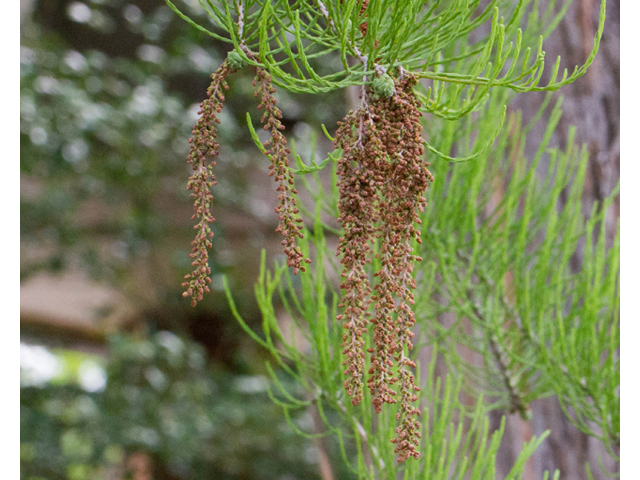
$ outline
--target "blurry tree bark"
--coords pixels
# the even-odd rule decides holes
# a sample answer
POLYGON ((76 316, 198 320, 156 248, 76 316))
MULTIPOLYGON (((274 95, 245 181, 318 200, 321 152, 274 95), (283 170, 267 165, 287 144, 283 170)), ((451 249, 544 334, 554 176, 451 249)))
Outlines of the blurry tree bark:
MULTIPOLYGON (((576 143, 588 145, 590 161, 583 197, 584 212, 589 212, 595 201, 600 202, 613 190, 620 178, 620 0, 608 0, 606 23, 599 51, 593 64, 585 76, 562 89, 564 113, 553 140, 555 146, 564 147, 570 126, 576 126, 576 143)), ((607 478, 598 468, 598 456, 609 471, 618 471, 619 465, 611 459, 600 442, 581 432, 568 422, 555 397, 534 401, 531 406, 534 418, 527 422, 521 420, 517 414, 508 416, 505 438, 500 454, 504 476, 517 457, 523 442, 549 428, 552 433, 531 458, 526 480, 542 478, 543 471, 559 469, 563 480, 582 480, 586 478, 585 464, 588 460, 595 480, 607 478)), ((597 23, 599 5, 593 0, 579 0, 574 2, 569 11, 549 40, 545 42, 546 58, 552 61, 560 54, 564 66, 579 64, 586 59, 591 49, 597 23)), ((527 112, 536 112, 544 94, 525 94, 517 97, 510 107, 523 110, 523 120, 526 121, 527 112)), ((620 214, 619 195, 613 205, 606 230, 608 240, 612 240, 615 235, 620 214)), ((492 416, 494 427, 499 426, 500 417, 507 412, 495 411, 492 416)), ((571 261, 577 270, 582 262, 582 253, 578 252, 571 261)))

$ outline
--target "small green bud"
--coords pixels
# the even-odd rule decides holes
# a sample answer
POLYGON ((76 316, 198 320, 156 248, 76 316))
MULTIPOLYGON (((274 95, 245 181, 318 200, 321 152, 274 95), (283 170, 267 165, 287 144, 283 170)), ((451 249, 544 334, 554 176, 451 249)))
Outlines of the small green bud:
POLYGON ((247 65, 245 59, 235 50, 228 53, 227 59, 230 66, 234 70, 238 70, 242 68, 247 65))
POLYGON ((394 92, 395 88, 395 84, 393 80, 389 75, 385 73, 374 80, 373 85, 373 89, 376 94, 387 98, 392 96, 394 92))

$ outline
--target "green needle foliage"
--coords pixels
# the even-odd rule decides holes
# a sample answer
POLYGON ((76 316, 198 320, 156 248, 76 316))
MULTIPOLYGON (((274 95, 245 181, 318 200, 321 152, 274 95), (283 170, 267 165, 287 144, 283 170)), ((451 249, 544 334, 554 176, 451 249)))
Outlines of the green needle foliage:
MULTIPOLYGON (((616 191, 587 216, 580 211, 588 155, 572 142, 560 151, 541 144, 533 159, 523 154, 532 124, 522 126, 518 112, 507 120, 509 134, 500 137, 497 148, 464 165, 436 162, 434 185, 428 197, 429 208, 422 214, 423 242, 415 249, 425 260, 415 273, 419 284, 415 292, 416 334, 414 349, 419 381, 418 403, 423 409, 423 431, 420 462, 407 462, 402 468, 395 462, 392 443, 398 406, 390 405, 378 416, 372 411, 367 391, 360 406, 352 406, 342 386, 342 329, 336 318, 341 295, 335 281, 340 269, 324 235, 333 235, 334 227, 322 223, 322 210, 336 211, 336 195, 325 189, 317 171, 306 182, 317 204, 302 248, 313 260, 310 272, 294 278, 283 264, 269 272, 264 261, 255 292, 263 317, 263 333, 254 333, 236 312, 230 290, 226 290, 236 316, 245 330, 273 354, 279 366, 308 391, 306 398, 293 398, 274 375, 273 399, 288 412, 308 408, 339 413, 341 422, 327 422, 326 433, 336 435, 346 447, 356 444, 357 457, 346 459, 360 478, 396 478, 401 471, 406 478, 494 478, 495 456, 504 427, 488 435, 486 411, 500 407, 530 419, 529 405, 533 400, 556 395, 569 419, 579 429, 603 442, 613 457, 619 445, 619 237, 608 247, 603 220, 616 191), (571 259, 583 241, 586 245, 581 269, 572 268, 571 259), (452 372, 444 377, 434 377, 435 358, 441 358, 452 372), (284 331, 278 309, 284 307, 291 331, 284 331), (547 165, 545 178, 539 179, 535 167, 544 161, 547 165), (471 351, 480 354, 482 361, 469 361, 471 351), (563 191, 568 195, 563 206, 558 199, 563 191), (306 345, 295 344, 302 334, 306 345)), ((547 434, 527 443, 508 478, 519 478, 525 462, 547 434)), ((465 145, 471 130, 451 128, 439 136, 441 144, 465 145)), ((557 101, 547 128, 547 138, 556 126, 561 110, 557 101)), ((500 98, 492 102, 494 112, 500 108, 500 98)), ((368 347, 373 344, 372 333, 365 338, 368 347)))
MULTIPOLYGON (((534 399, 551 394, 556 395, 569 419, 581 430, 602 440, 612 454, 619 444, 619 235, 606 245, 605 216, 617 190, 600 205, 595 204, 589 216, 582 214, 582 195, 588 158, 587 151, 574 145, 572 132, 564 149, 548 149, 547 142, 560 117, 559 100, 552 111, 544 139, 531 161, 522 154, 531 125, 522 126, 518 113, 509 118, 509 134, 501 137, 495 149, 472 163, 453 169, 446 185, 434 185, 429 198, 429 211, 423 223, 423 246, 417 250, 432 260, 424 273, 433 279, 428 288, 416 292, 417 315, 425 320, 435 314, 452 313, 457 320, 447 327, 432 321, 425 325, 424 342, 450 345, 442 350, 450 363, 476 386, 491 395, 499 406, 528 417, 527 404, 534 399), (463 363, 459 345, 484 357, 482 368, 463 363), (571 263, 582 241, 585 245, 581 268, 577 270, 571 263), (539 179, 535 169, 544 160, 546 171, 544 179, 539 179), (466 195, 451 194, 467 191, 466 195)), ((447 164, 437 164, 435 175, 445 179, 449 173, 447 164)), ((460 141, 467 143, 468 130, 460 141)))
POLYGON ((215 39, 232 44, 237 53, 249 64, 266 68, 273 76, 277 85, 291 91, 313 93, 361 84, 375 75, 399 65, 423 78, 439 82, 426 95, 425 109, 449 118, 459 118, 477 106, 492 87, 504 86, 519 92, 555 90, 573 81, 584 73, 595 57, 603 27, 605 2, 601 4, 600 20, 592 52, 583 66, 560 73, 559 59, 555 62, 547 81, 540 85, 546 62, 541 40, 558 24, 571 2, 549 2, 544 11, 539 13, 539 1, 523 0, 516 2, 495 0, 482 7, 480 0, 458 0, 451 2, 412 0, 364 0, 291 2, 269 1, 198 1, 211 18, 211 26, 202 26, 189 19, 172 1, 166 0, 168 5, 183 18, 215 39), (333 72, 325 73, 313 64, 319 60, 331 64, 333 72), (356 65, 350 66, 349 57, 361 60, 356 65))
MULTIPOLYGON (((601 440, 614 459, 619 446, 619 239, 606 239, 605 216, 617 191, 586 215, 582 211, 582 194, 588 158, 586 149, 575 145, 572 133, 563 148, 550 148, 549 141, 561 115, 561 99, 553 104, 542 140, 531 149, 532 130, 552 103, 550 93, 528 124, 506 109, 515 93, 554 91, 582 76, 595 57, 604 25, 604 0, 592 51, 583 65, 561 70, 559 58, 546 70, 543 40, 557 25, 571 2, 503 1, 458 0, 450 2, 409 0, 199 1, 213 24, 198 25, 167 0, 174 12, 215 39, 229 43, 232 52, 215 74, 195 132, 190 157, 198 234, 192 255, 196 268, 185 284, 195 303, 206 290, 209 209, 216 144, 216 113, 222 108, 224 79, 242 67, 254 68, 265 130, 271 130, 271 140, 263 144, 247 116, 251 137, 271 162, 278 186, 280 226, 289 261, 268 271, 264 254, 255 294, 263 317, 263 332, 254 333, 239 315, 227 284, 227 295, 236 318, 251 337, 272 353, 281 373, 268 366, 273 378, 272 398, 290 419, 293 411, 314 408, 325 423, 325 431, 304 432, 291 420, 291 428, 306 436, 334 435, 339 441, 342 459, 361 479, 495 478, 497 453, 505 426, 489 433, 487 412, 498 407, 530 419, 530 401, 556 395, 569 420, 580 430, 601 440), (320 93, 352 86, 360 88, 360 107, 346 115, 334 138, 322 127, 336 150, 316 164, 314 144, 307 163, 282 138, 274 85, 296 93, 320 93), (294 174, 312 196, 314 205, 295 203, 294 174), (300 397, 283 386, 282 371, 307 391, 300 397), (449 374, 436 376, 436 361, 444 362, 449 374), (301 258, 311 258, 311 265, 296 276, 301 258), (339 234, 338 263, 330 245, 339 234), (338 219, 341 229, 326 220, 326 214, 338 219), (286 156, 292 153, 297 169, 292 169, 286 156), (298 214, 308 217, 304 227, 298 214)), ((548 433, 527 442, 507 478, 521 478, 525 463, 548 433)))

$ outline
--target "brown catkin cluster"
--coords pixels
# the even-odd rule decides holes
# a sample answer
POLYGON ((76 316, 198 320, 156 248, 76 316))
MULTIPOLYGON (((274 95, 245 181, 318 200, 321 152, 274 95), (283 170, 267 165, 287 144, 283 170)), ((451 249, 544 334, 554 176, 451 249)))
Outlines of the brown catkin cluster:
POLYGON ((280 121, 282 114, 277 105, 275 95, 275 88, 272 84, 271 78, 264 69, 255 67, 256 76, 253 83, 256 88, 255 96, 261 97, 258 109, 264 108, 264 113, 261 118, 264 130, 270 130, 271 138, 264 145, 268 157, 271 162, 269 176, 273 176, 278 185, 278 205, 275 209, 279 219, 279 224, 276 230, 284 236, 282 243, 287 259, 287 265, 293 268, 293 273, 297 274, 299 270, 304 272, 305 268, 302 263, 310 263, 309 259, 305 258, 296 240, 303 237, 302 228, 302 223, 297 206, 297 202, 293 195, 297 194, 294 184, 293 174, 289 166, 288 155, 292 152, 286 147, 287 141, 281 131, 285 128, 280 121))
POLYGON ((224 62, 217 71, 212 74, 212 81, 207 91, 207 99, 200 103, 199 118, 192 130, 192 136, 189 140, 190 150, 187 160, 192 168, 193 172, 188 181, 186 189, 193 191, 190 195, 194 202, 192 219, 197 219, 198 223, 194 227, 197 233, 195 238, 192 242, 192 251, 190 255, 194 269, 191 273, 185 276, 185 281, 181 284, 187 290, 183 293, 183 297, 191 297, 193 306, 202 299, 205 292, 209 292, 210 275, 211 270, 208 264, 209 250, 212 244, 210 238, 214 236, 209 226, 214 220, 210 210, 212 200, 211 187, 217 184, 213 171, 216 162, 212 159, 218 155, 220 146, 216 140, 217 134, 216 124, 221 123, 217 116, 221 111, 225 97, 223 91, 229 88, 226 82, 226 77, 233 72, 228 62, 224 62))
POLYGON ((337 251, 342 257, 343 312, 340 317, 346 330, 343 337, 346 371, 345 386, 355 405, 361 401, 365 355, 362 336, 369 323, 373 324, 373 346, 368 349, 370 360, 367 383, 375 410, 380 413, 383 403, 400 403, 395 442, 399 461, 420 456, 417 447, 420 438, 419 409, 414 405, 418 389, 410 369, 416 365, 408 356, 415 319, 411 306, 414 302, 413 290, 416 286, 412 273, 415 262, 422 259, 412 254, 411 240, 415 239, 420 243, 419 216, 426 204, 425 191, 433 177, 427 168, 429 164, 423 160, 424 149, 421 131, 419 103, 412 91, 416 81, 413 77, 405 76, 395 82, 395 91, 391 97, 375 96, 368 90, 369 103, 354 113, 350 113, 341 124, 336 135, 336 145, 345 151, 338 167, 340 178, 340 221, 345 231, 337 251), (372 291, 365 267, 371 260, 371 244, 376 240, 380 243, 376 257, 381 268, 374 274, 376 281, 372 291), (368 309, 372 302, 374 307, 372 319, 368 309))
POLYGON ((364 124, 370 121, 364 109, 350 114, 339 125, 336 135, 336 147, 343 148, 343 154, 338 164, 339 186, 339 222, 343 225, 344 233, 339 242, 338 253, 342 255, 341 287, 344 291, 340 305, 343 313, 336 318, 342 320, 345 331, 343 335, 343 352, 347 357, 344 363, 346 377, 344 385, 354 405, 360 404, 362 397, 364 366, 365 359, 363 334, 367 327, 369 298, 371 291, 368 275, 365 268, 370 259, 371 244, 375 234, 375 228, 378 212, 377 199, 382 177, 375 178, 376 164, 383 160, 375 155, 377 151, 369 147, 372 140, 376 138, 363 138, 364 124))

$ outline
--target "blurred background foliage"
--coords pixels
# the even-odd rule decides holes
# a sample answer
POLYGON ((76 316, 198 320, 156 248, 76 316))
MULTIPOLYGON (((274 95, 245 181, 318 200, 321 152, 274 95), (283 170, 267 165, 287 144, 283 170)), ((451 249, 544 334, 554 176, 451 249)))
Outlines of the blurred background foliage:
MULTIPOLYGON (((297 438, 279 409, 268 398, 264 373, 265 354, 249 341, 230 317, 221 287, 221 274, 229 275, 245 318, 255 322, 260 319, 252 292, 261 248, 266 247, 277 257, 280 238, 275 232, 275 186, 267 176, 267 162, 247 135, 245 111, 258 118, 250 73, 234 76, 219 131, 224 142, 216 170, 219 180, 214 208, 216 248, 212 255, 214 292, 194 310, 180 295, 180 279, 190 269, 191 203, 186 191, 188 139, 212 73, 226 56, 227 45, 210 40, 177 17, 162 0, 31 1, 22 3, 21 34, 21 282, 26 283, 47 273, 47 278, 62 282, 61 272, 78 271, 107 288, 116 285, 129 307, 113 329, 122 335, 70 339, 51 328, 44 333, 22 320, 21 477, 25 479, 72 479, 126 478, 126 473, 143 478, 147 469, 157 479, 272 479, 319 478, 319 443, 297 438)), ((332 125, 344 114, 344 94, 306 96, 277 92, 288 136, 304 145, 321 122, 332 125)), ((198 2, 191 1, 189 15, 206 21, 198 2)), ((96 324, 112 311, 95 311, 96 324)), ((310 422, 305 416, 291 421, 310 422)))
MULTIPOLYGON (((263 375, 232 374, 224 368, 207 366, 206 355, 201 346, 165 331, 140 341, 120 336, 111 339, 108 360, 99 367, 90 356, 61 351, 55 351, 57 369, 51 380, 44 384, 30 373, 30 368, 23 369, 21 399, 21 477, 27 479, 62 479, 143 478, 140 470, 150 470, 156 479, 273 479, 318 478, 317 457, 313 444, 301 440, 280 413, 280 408, 269 400, 267 392, 269 383, 263 375), (144 458, 144 467, 135 464, 137 458, 144 458)), ((300 428, 309 428, 312 419, 304 414, 289 419, 300 428)), ((29 360, 43 354, 37 347, 23 346, 22 355, 29 360)), ((339 478, 349 478, 345 471, 339 478)))

